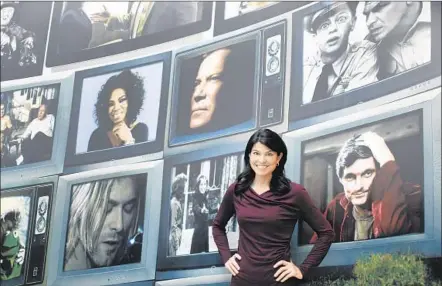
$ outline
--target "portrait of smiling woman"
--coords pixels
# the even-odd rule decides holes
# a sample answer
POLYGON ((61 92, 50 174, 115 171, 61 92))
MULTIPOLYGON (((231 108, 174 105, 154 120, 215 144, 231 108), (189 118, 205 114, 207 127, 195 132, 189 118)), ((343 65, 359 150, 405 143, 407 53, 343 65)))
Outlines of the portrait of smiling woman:
POLYGON ((260 129, 253 134, 247 143, 244 154, 245 165, 244 170, 226 192, 212 226, 213 237, 225 266, 233 276, 231 282, 232 286, 247 285, 297 285, 298 281, 304 277, 310 268, 319 265, 326 255, 334 237, 334 233, 330 224, 314 204, 305 188, 301 185, 290 181, 285 175, 284 168, 287 158, 287 148, 281 137, 276 133, 268 129, 260 129), (317 241, 305 260, 298 267, 291 259, 290 243, 295 225, 300 218, 310 225, 318 235, 317 241), (236 213, 240 230, 238 252, 231 256, 226 230, 227 221, 236 213))
POLYGON ((148 128, 146 124, 137 121, 137 118, 143 106, 145 91, 143 79, 137 74, 129 70, 125 70, 120 73, 109 78, 99 92, 94 112, 95 118, 98 128, 94 130, 89 140, 88 147, 88 151, 93 151, 134 144, 147 141, 148 137, 148 128))

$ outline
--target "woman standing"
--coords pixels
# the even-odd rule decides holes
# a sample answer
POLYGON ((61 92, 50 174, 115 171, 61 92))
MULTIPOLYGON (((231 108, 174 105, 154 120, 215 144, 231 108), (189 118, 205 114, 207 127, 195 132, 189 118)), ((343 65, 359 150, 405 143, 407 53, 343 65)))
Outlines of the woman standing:
POLYGON ((231 285, 261 285, 265 286, 278 285, 296 285, 298 280, 303 278, 311 267, 319 265, 327 253, 334 237, 334 233, 329 223, 315 206, 304 187, 299 184, 291 182, 285 177, 284 168, 287 158, 287 147, 279 135, 268 129, 261 129, 254 133, 248 141, 244 154, 245 166, 244 170, 226 192, 212 227, 214 239, 226 268, 233 274, 231 285), (290 243, 293 231, 297 221, 301 218, 310 225, 319 237, 310 253, 299 267, 292 262, 290 255, 290 243), (231 256, 225 229, 227 223, 234 213, 236 214, 240 230, 238 252, 231 256))
POLYGON ((197 179, 193 201, 192 209, 194 214, 194 230, 192 238, 191 248, 190 253, 192 254, 197 253, 208 252, 209 249, 208 234, 209 223, 208 216, 209 211, 207 207, 207 200, 208 180, 206 176, 200 174, 197 179))
POLYGON ((137 121, 137 118, 142 108, 144 100, 145 92, 143 79, 136 74, 129 70, 123 70, 120 74, 110 77, 102 87, 98 95, 98 99, 95 105, 95 115, 98 128, 94 130, 89 140, 88 151, 92 151, 105 149, 138 143, 147 141, 148 137, 148 128, 146 124, 137 121))

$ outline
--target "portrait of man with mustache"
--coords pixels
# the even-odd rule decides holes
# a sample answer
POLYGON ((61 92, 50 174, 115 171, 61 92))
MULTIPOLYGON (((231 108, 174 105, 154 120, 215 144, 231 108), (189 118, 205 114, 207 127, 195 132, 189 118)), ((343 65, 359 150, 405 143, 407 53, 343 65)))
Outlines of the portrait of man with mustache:
MULTIPOLYGON (((421 187, 402 180, 396 160, 383 138, 374 132, 370 131, 356 135, 346 141, 339 152, 336 161, 336 173, 344 191, 336 195, 327 206, 324 214, 332 226, 335 232, 334 242, 343 242, 364 240, 401 235, 418 232, 420 228, 420 218, 416 212, 410 210, 415 209, 420 209, 421 187)), ((314 242, 317 238, 315 233, 309 243, 314 242)))

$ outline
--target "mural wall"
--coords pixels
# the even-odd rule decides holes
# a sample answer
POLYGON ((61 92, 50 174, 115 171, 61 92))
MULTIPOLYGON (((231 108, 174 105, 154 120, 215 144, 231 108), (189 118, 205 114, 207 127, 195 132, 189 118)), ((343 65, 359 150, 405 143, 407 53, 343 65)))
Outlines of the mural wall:
MULTIPOLYGON (((188 2, 92 2, 15 2, 1 1, 1 242, 1 285, 77 285, 83 282, 89 285, 110 285, 139 282, 160 285, 228 285, 230 276, 224 268, 212 236, 211 227, 224 194, 244 167, 245 145, 250 135, 260 128, 269 128, 283 136, 288 148, 287 176, 293 181, 303 184, 314 202, 334 228, 336 239, 321 266, 351 265, 367 252, 415 251, 426 257, 442 257, 441 234, 441 2, 188 2), (375 213, 375 204, 389 204, 388 212, 375 213), (371 206, 366 203, 369 196, 375 199, 371 206), (364 208, 374 213, 365 218, 364 208)), ((316 233, 301 219, 292 236, 292 260, 301 263, 316 240, 316 233)), ((237 251, 240 226, 234 216, 226 227, 231 251, 237 251)))

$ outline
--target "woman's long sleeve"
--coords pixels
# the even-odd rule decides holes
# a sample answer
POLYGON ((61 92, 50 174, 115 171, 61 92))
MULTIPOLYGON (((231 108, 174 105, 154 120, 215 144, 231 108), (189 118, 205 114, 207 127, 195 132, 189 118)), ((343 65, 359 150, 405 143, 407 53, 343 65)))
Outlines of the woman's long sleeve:
POLYGON ((234 183, 228 189, 225 194, 217 214, 213 222, 212 227, 212 231, 213 237, 224 264, 226 263, 231 256, 229 245, 226 232, 226 226, 231 217, 234 215, 235 211, 233 200, 234 192, 234 183))
POLYGON ((326 255, 329 249, 334 238, 334 232, 330 224, 323 215, 320 211, 314 204, 306 190, 301 190, 298 199, 298 203, 302 213, 303 220, 317 233, 318 237, 312 249, 303 262, 300 266, 300 269, 304 277, 308 270, 312 267, 318 266, 322 261, 326 255))

